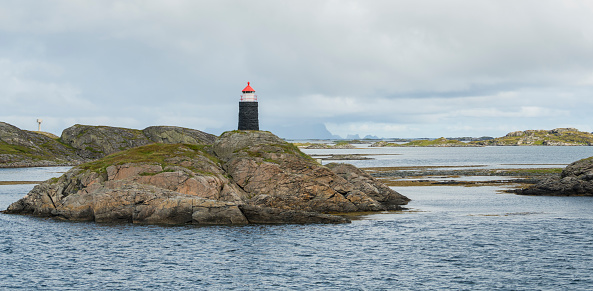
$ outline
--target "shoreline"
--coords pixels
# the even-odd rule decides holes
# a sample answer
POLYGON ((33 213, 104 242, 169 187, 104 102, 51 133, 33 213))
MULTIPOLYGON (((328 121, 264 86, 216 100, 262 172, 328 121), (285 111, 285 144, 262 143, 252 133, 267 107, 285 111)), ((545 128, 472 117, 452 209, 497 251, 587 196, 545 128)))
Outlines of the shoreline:
MULTIPOLYGON (((557 167, 521 168, 507 168, 485 169, 483 165, 468 165, 464 166, 416 166, 388 167, 374 167, 360 168, 389 187, 448 186, 481 187, 479 186, 499 186, 507 188, 509 187, 514 189, 537 183, 538 180, 551 176, 560 174, 563 168, 557 167)), ((0 185, 16 185, 39 184, 44 181, 0 181, 0 185)), ((545 166, 549 164, 505 164, 509 166, 517 165, 528 166, 545 166)), ((560 166, 550 164, 550 166, 560 166)))
POLYGON ((471 165, 467 166, 430 166, 408 167, 375 167, 361 168, 366 172, 386 185, 392 187, 408 187, 451 186, 476 187, 487 186, 496 186, 513 189, 520 188, 537 183, 541 179, 552 176, 559 175, 563 168, 515 168, 493 169, 483 169, 481 165, 471 165))
POLYGON ((0 181, 0 185, 17 185, 34 184, 40 184, 44 182, 45 181, 0 181))

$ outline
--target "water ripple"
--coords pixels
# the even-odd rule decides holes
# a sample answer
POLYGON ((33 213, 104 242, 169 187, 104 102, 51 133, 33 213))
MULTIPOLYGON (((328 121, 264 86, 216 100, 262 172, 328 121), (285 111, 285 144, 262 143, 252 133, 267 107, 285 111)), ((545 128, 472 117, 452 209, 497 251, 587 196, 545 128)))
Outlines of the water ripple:
MULTIPOLYGON (((170 227, 121 224, 72 223, 17 215, 0 215, 0 289, 86 290, 95 289, 126 290, 175 289, 253 290, 274 289, 303 290, 435 290, 444 289, 467 290, 590 290, 593 285, 593 219, 590 214, 593 199, 584 197, 529 197, 496 194, 496 187, 465 188, 466 187, 408 187, 397 190, 413 199, 409 206, 423 212, 392 213, 372 215, 345 225, 264 225, 199 227, 191 226, 170 227)), ((31 185, 0 186, 0 205, 3 209, 26 193, 31 185)))

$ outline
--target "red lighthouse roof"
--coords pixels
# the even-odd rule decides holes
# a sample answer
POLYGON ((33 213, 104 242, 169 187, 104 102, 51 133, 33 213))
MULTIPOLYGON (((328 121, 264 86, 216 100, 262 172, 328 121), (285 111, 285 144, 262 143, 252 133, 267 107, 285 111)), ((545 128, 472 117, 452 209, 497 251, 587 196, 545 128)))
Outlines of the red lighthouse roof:
POLYGON ((255 92, 255 90, 250 86, 250 82, 248 82, 248 85, 241 91, 244 92, 255 92))

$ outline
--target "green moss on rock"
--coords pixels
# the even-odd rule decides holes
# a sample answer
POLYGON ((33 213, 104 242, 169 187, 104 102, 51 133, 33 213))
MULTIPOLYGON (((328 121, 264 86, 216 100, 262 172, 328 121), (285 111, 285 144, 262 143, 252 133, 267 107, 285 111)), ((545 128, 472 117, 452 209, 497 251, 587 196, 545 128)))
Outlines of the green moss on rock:
POLYGON ((559 128, 551 130, 533 130, 519 131, 508 133, 506 136, 489 140, 472 142, 473 144, 486 145, 511 146, 588 146, 593 145, 593 134, 586 132, 582 132, 574 128, 559 128))
POLYGON ((190 159, 196 158, 199 156, 204 156, 212 161, 216 161, 217 159, 209 154, 201 147, 193 145, 163 144, 156 143, 134 148, 124 151, 115 153, 98 160, 79 165, 79 167, 83 169, 93 171, 99 173, 104 173, 107 167, 112 165, 133 164, 156 164, 161 165, 163 169, 167 166, 174 164, 166 161, 172 157, 186 157, 190 159))

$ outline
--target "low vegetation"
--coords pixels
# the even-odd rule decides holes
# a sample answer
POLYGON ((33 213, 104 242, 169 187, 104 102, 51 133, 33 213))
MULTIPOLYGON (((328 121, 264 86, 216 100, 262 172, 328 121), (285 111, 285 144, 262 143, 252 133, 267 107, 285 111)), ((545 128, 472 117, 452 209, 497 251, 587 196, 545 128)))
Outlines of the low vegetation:
POLYGON ((309 143, 311 142, 303 143, 291 143, 295 146, 300 148, 311 149, 351 149, 356 148, 350 142, 346 141, 340 141, 334 144, 318 143, 309 143))
POLYGON ((80 168, 100 173, 104 173, 107 167, 114 165, 120 165, 130 163, 157 164, 161 165, 164 168, 169 165, 166 161, 168 158, 175 157, 186 157, 191 159, 196 158, 199 156, 205 156, 215 163, 217 163, 218 159, 207 152, 206 148, 210 146, 202 145, 187 145, 154 143, 144 146, 134 148, 124 151, 115 153, 98 160, 81 164, 80 168))
POLYGON ((574 128, 558 128, 551 130, 531 130, 512 132, 503 137, 497 138, 491 140, 471 142, 472 144, 481 145, 512 146, 523 146, 527 145, 540 146, 589 146, 593 145, 593 134, 588 132, 582 132, 574 128))
POLYGON ((384 141, 380 141, 375 143, 370 146, 373 147, 460 147, 477 146, 475 145, 452 139, 447 139, 442 137, 437 139, 431 140, 415 140, 405 143, 389 143, 384 141))
POLYGON ((519 187, 521 185, 532 184, 544 177, 554 176, 558 175, 562 172, 563 168, 520 168, 498 169, 488 169, 478 165, 461 167, 443 166, 403 167, 382 167, 364 168, 367 172, 387 185, 397 187, 420 186, 464 186, 468 187, 487 186, 498 186, 502 185, 519 187), (463 179, 468 176, 479 177, 485 177, 482 179, 463 179))
POLYGON ((51 152, 51 145, 44 144, 37 148, 23 146, 21 145, 15 145, 0 141, 0 155, 16 155, 20 159, 24 158, 29 159, 32 161, 49 160, 53 160, 60 161, 63 157, 55 153, 51 152))

